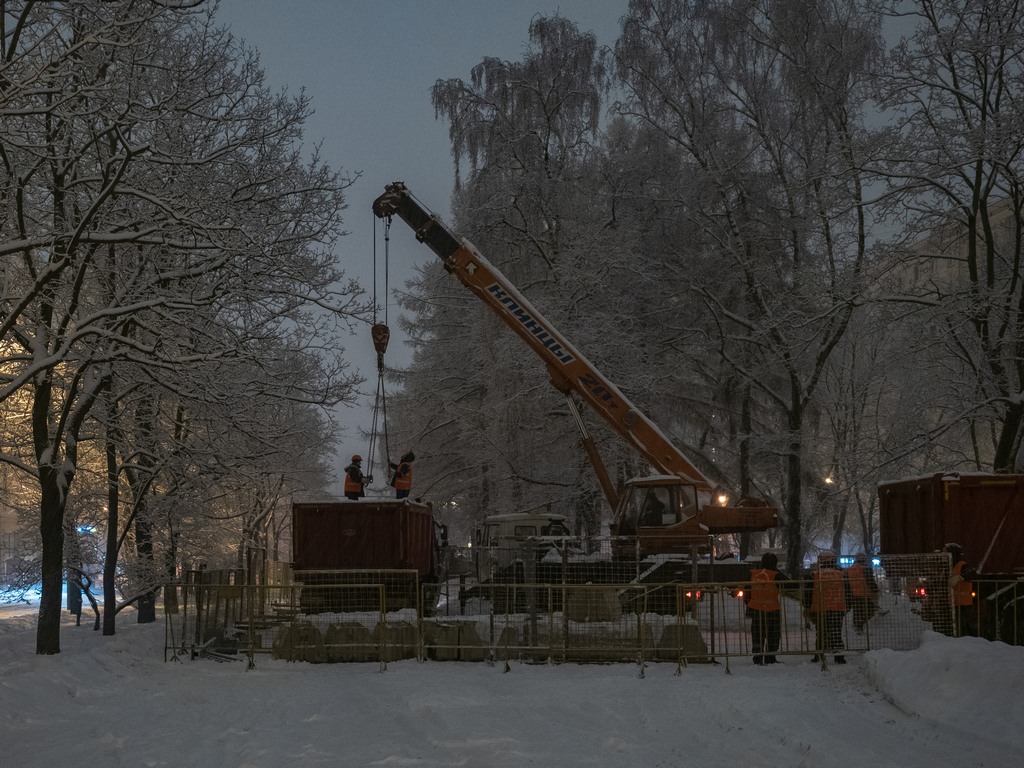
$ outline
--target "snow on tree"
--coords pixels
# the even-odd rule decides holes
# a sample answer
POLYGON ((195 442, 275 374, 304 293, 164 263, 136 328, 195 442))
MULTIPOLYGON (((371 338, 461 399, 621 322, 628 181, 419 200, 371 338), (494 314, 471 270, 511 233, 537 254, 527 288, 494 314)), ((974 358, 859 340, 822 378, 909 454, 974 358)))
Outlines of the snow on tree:
MULTIPOLYGON (((80 460, 80 447, 124 367, 159 388, 178 384, 178 395, 227 403, 247 392, 325 407, 351 397, 354 379, 340 358, 334 331, 362 313, 358 288, 337 271, 330 249, 340 234, 345 188, 352 182, 302 150, 302 124, 310 112, 309 99, 269 93, 254 52, 245 50, 205 12, 175 4, 91 1, 5 4, 2 14, 6 30, 2 87, 5 113, 0 130, 3 277, 0 316, 3 362, 0 377, 0 409, 29 409, 32 444, 11 443, 1 457, 39 482, 42 592, 37 651, 58 653, 65 510, 80 460), (298 352, 317 361, 294 378, 283 363, 298 352), (261 376, 234 378, 255 369, 261 376)), ((156 393, 136 399, 135 440, 145 448, 157 411, 156 393)), ((155 469, 148 460, 131 464, 129 482, 141 491, 155 469)), ((145 558, 147 532, 135 530, 145 558)))

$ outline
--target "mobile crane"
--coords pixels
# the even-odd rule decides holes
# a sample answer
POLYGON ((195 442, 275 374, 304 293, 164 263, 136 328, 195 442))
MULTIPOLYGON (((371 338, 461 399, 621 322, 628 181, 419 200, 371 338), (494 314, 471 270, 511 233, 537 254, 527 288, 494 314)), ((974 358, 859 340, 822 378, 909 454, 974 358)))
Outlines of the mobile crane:
POLYGON ((376 217, 389 220, 396 215, 412 228, 418 241, 427 245, 443 261, 445 269, 478 297, 520 337, 544 361, 553 387, 563 394, 582 435, 583 445, 614 515, 609 529, 614 540, 630 540, 629 553, 646 554, 690 553, 697 544, 707 542, 709 535, 764 531, 779 525, 778 510, 757 499, 742 499, 737 506, 726 506, 726 497, 717 495, 717 488, 671 441, 542 316, 532 304, 468 241, 455 235, 439 218, 416 201, 403 182, 387 185, 384 192, 371 206, 376 217), (579 411, 573 393, 586 403, 651 465, 658 475, 630 480, 619 496, 579 411))

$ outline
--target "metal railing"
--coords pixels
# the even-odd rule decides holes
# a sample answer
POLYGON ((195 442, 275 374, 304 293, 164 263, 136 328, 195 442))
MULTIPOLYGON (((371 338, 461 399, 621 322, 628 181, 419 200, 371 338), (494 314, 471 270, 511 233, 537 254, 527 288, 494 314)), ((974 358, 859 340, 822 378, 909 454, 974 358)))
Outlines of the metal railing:
MULTIPOLYGON (((251 665, 260 653, 291 661, 388 663, 402 658, 510 662, 673 662, 681 666, 749 657, 765 663, 790 657, 812 657, 818 660, 881 648, 905 650, 917 647, 925 630, 954 635, 965 629, 964 611, 955 612, 948 586, 948 557, 930 555, 880 558, 862 595, 846 589, 844 611, 813 610, 814 578, 780 582, 780 609, 769 616, 751 611, 744 597, 750 594, 750 580, 709 583, 646 583, 638 581, 605 584, 560 582, 480 583, 465 573, 440 583, 421 582, 414 571, 328 571, 299 573, 302 583, 243 584, 244 579, 191 575, 184 584, 170 585, 165 592, 167 625, 166 658, 248 659, 251 665)), ((1024 581, 988 582, 979 587, 980 596, 966 613, 978 633, 987 637, 995 616, 995 639, 1024 643, 1024 581)))

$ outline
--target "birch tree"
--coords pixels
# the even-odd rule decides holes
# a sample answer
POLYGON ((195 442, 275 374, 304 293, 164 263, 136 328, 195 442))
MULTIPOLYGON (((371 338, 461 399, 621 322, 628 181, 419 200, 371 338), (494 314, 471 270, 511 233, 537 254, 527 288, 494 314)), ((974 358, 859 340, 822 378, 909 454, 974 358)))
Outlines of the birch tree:
MULTIPOLYGON (((585 297, 570 298, 567 274, 578 271, 586 261, 594 238, 586 234, 594 219, 586 214, 586 163, 596 144, 605 74, 594 36, 583 34, 567 19, 537 17, 530 25, 530 47, 522 61, 506 62, 489 57, 472 69, 470 81, 438 81, 431 94, 437 114, 449 121, 453 155, 460 170, 460 188, 454 201, 455 229, 471 239, 555 324, 577 342, 575 310, 585 297)), ((595 496, 577 492, 585 470, 578 457, 576 427, 562 399, 550 389, 544 367, 513 339, 510 330, 462 288, 444 283, 436 266, 424 272, 420 295, 406 305, 422 313, 421 332, 412 331, 419 352, 410 372, 403 377, 407 391, 396 404, 401 440, 423 446, 423 473, 447 489, 441 498, 472 500, 472 516, 547 506, 579 517, 596 532, 600 503, 595 496), (459 454, 448 473, 432 465, 432 456, 451 458, 453 450, 459 454)))

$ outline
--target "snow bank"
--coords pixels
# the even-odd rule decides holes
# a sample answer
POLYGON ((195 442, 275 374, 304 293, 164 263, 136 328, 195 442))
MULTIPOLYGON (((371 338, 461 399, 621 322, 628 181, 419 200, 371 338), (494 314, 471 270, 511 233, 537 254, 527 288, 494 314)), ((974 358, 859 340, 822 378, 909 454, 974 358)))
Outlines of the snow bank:
POLYGON ((1024 685, 1024 648, 972 637, 954 639, 926 630, 918 650, 907 652, 881 650, 867 653, 866 664, 869 678, 890 701, 905 712, 942 725, 973 741, 980 738, 1004 743, 1020 750, 1024 765, 1024 699, 1021 692, 1024 685))
POLYGON ((64 623, 60 656, 35 656, 34 615, 0 619, 0 765, 4 768, 95 768, 99 766, 151 766, 155 768, 264 768, 330 766, 541 766, 798 768, 908 768, 1021 766, 1021 710, 1013 689, 1022 680, 1022 649, 930 635, 920 651, 849 655, 850 663, 825 670, 805 657, 785 657, 783 664, 757 668, 749 658, 731 658, 728 665, 691 665, 676 676, 676 664, 649 664, 641 678, 638 665, 514 665, 506 675, 501 664, 401 661, 381 673, 378 664, 305 664, 257 658, 255 671, 243 664, 206 661, 163 662, 164 624, 134 625, 131 611, 121 616, 114 638, 64 623))

